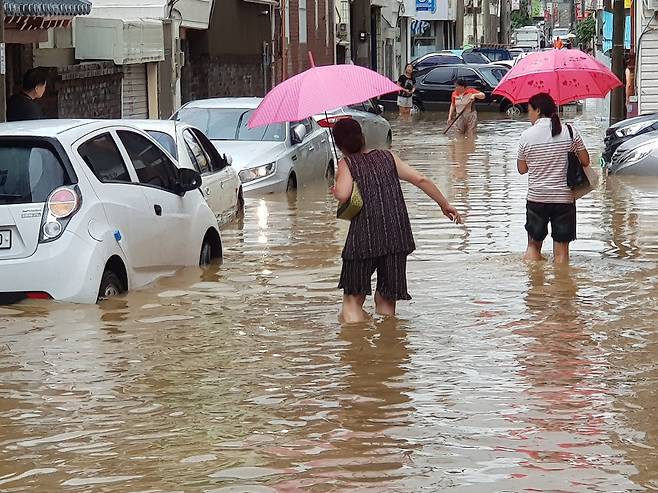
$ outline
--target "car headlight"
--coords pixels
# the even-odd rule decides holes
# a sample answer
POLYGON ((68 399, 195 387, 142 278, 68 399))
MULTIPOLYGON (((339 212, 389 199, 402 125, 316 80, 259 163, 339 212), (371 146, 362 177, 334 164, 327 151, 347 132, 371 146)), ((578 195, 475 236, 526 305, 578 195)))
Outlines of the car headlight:
POLYGON ((646 122, 641 122, 630 125, 616 130, 615 133, 618 137, 623 137, 637 134, 638 133, 648 127, 652 126, 656 121, 644 121, 646 122))
POLYGON ((267 164, 256 167, 245 169, 239 172, 239 177, 242 183, 247 183, 255 180, 260 179, 273 174, 276 169, 276 163, 272 162, 267 164))
POLYGON ((651 142, 640 146, 618 157, 618 163, 627 163, 636 162, 641 160, 648 156, 653 151, 656 149, 657 143, 651 142))

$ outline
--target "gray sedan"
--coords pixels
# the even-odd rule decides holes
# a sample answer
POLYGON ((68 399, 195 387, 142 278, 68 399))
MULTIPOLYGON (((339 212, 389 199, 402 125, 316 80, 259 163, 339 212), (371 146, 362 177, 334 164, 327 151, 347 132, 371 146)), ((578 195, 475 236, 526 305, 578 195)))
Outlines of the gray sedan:
POLYGON ((607 166, 607 171, 611 174, 640 175, 645 175, 658 176, 658 131, 640 135, 625 142, 619 146, 613 155, 611 161, 607 166))
POLYGON ((362 128, 366 141, 366 145, 370 148, 377 148, 384 149, 390 147, 392 140, 392 133, 390 124, 386 119, 381 116, 384 110, 382 106, 370 100, 361 103, 339 108, 323 114, 316 115, 314 118, 320 125, 326 128, 330 128, 341 118, 351 118, 359 122, 362 128))

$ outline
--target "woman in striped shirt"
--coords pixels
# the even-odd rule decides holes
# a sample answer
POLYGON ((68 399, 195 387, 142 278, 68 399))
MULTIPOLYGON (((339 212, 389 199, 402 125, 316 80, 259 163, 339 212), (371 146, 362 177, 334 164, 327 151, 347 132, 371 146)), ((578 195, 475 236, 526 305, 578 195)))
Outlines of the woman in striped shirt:
POLYGON ((543 260, 541 253, 543 242, 548 234, 548 224, 550 223, 553 242, 554 259, 556 263, 567 263, 569 259, 569 243, 576 239, 576 212, 575 199, 572 191, 567 184, 568 154, 574 151, 584 167, 589 166, 590 158, 580 135, 575 129, 561 124, 556 103, 549 94, 541 93, 530 98, 528 106, 529 118, 533 126, 522 133, 519 148, 517 166, 521 174, 528 174, 527 217, 525 228, 528 234, 528 246, 525 256, 526 260, 543 260))

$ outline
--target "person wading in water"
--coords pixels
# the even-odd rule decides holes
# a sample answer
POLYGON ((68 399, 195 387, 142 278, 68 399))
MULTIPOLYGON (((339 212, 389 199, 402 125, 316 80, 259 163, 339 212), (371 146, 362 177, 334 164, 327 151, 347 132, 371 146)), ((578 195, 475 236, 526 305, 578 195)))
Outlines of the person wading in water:
POLYGON ((413 95, 415 91, 415 80, 413 76, 413 66, 410 64, 405 67, 405 73, 399 76, 397 83, 401 88, 397 99, 400 115, 404 116, 408 116, 411 114, 411 110, 413 106, 413 95))
POLYGON ((475 100, 485 100, 485 94, 473 88, 469 88, 466 82, 462 79, 458 79, 455 84, 455 89, 452 94, 451 100, 451 104, 448 117, 448 125, 454 124, 452 127, 457 133, 471 138, 475 135, 477 124, 477 113, 475 109, 475 100))
POLYGON ((554 259, 556 263, 569 263, 569 243, 576 239, 576 207, 574 194, 567 184, 568 154, 574 151, 583 167, 590 166, 590 157, 581 137, 575 128, 563 126, 558 115, 558 108, 552 97, 546 93, 540 93, 530 98, 528 104, 528 113, 532 126, 523 132, 520 139, 517 166, 519 174, 528 174, 528 188, 526 212, 526 229, 528 236, 528 244, 525 258, 532 261, 543 260, 541 252, 543 242, 548 234, 548 225, 550 222, 553 241, 554 259))
POLYGON ((389 151, 379 150, 367 150, 361 127, 354 119, 345 119, 337 122, 333 130, 335 143, 345 157, 339 162, 333 194, 340 203, 345 203, 351 199, 354 183, 358 184, 364 205, 360 212, 352 219, 342 256, 343 262, 339 285, 344 291, 342 310, 339 317, 342 323, 362 322, 367 316, 363 309, 366 296, 371 294, 371 277, 377 271, 377 286, 375 296, 377 314, 392 316, 396 314, 396 301, 412 299, 407 291, 406 265, 407 256, 416 249, 407 210, 399 180, 408 181, 419 188, 437 203, 446 217, 458 224, 463 222, 461 215, 448 201, 433 182, 389 151))

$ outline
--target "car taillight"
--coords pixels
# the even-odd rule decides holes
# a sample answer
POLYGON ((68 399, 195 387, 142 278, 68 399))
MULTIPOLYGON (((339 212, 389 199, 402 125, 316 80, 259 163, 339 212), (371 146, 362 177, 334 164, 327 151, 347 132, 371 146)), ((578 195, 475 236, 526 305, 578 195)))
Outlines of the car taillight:
POLYGON ((31 299, 51 299, 51 297, 48 293, 44 292, 27 292, 26 294, 26 298, 31 299))
POLYGON ((322 119, 318 121, 319 126, 323 127, 324 128, 333 128, 338 121, 345 119, 349 119, 352 117, 348 116, 337 116, 335 117, 329 117, 322 119))
POLYGON ((70 220, 80 208, 81 201, 81 197, 77 187, 60 187, 52 192, 48 198, 43 216, 40 235, 40 242, 43 243, 53 241, 61 236, 67 225, 70 220))
POLYGON ((65 218, 76 212, 78 205, 78 196, 76 192, 69 188, 64 187, 54 190, 48 199, 47 206, 50 213, 54 218, 59 219, 65 218))

